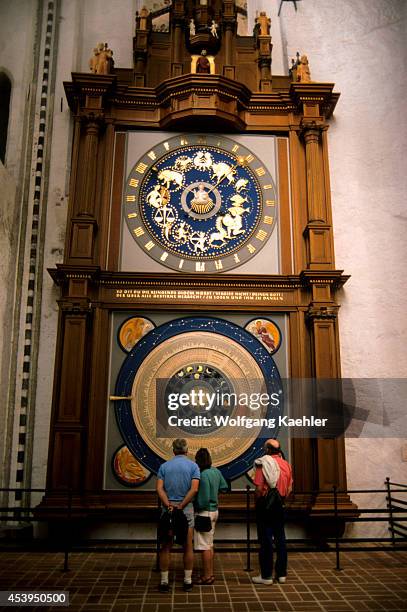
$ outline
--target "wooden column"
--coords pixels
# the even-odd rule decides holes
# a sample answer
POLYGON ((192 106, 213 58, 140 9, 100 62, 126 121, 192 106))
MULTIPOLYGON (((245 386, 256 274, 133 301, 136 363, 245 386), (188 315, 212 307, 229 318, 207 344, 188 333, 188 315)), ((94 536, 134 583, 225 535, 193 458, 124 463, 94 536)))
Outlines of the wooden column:
POLYGON ((322 135, 326 126, 313 120, 302 120, 302 136, 305 146, 306 162, 307 201, 308 221, 306 230, 308 269, 328 269, 334 267, 333 244, 332 229, 327 207, 325 187, 325 174, 328 169, 324 166, 323 153, 323 142, 322 135))
POLYGON ((146 78, 145 74, 148 50, 149 29, 151 26, 151 19, 138 19, 136 27, 136 33, 133 39, 134 69, 134 82, 137 87, 144 87, 146 84, 146 78))
POLYGON ((109 355, 110 351, 109 342, 110 338, 107 332, 109 328, 109 310, 96 305, 93 318, 91 352, 93 357, 89 375, 89 387, 88 406, 86 418, 87 432, 87 442, 83 469, 86 490, 103 489, 103 479, 104 471, 100 464, 100 449, 104 447, 106 430, 106 412, 108 408, 109 355))
MULTIPOLYGON (((104 139, 106 126, 105 103, 105 98, 115 82, 116 77, 111 75, 91 75, 91 82, 88 75, 74 73, 72 87, 77 103, 77 119, 75 123, 73 150, 73 160, 70 201, 69 220, 66 245, 66 263, 89 266, 97 263, 97 252, 96 243, 101 201, 101 186, 103 182, 105 165, 105 152, 104 139)), ((108 123, 112 126, 112 120, 108 123)))
MULTIPOLYGON (((307 318, 311 336, 313 375, 316 379, 339 379, 341 375, 340 370, 340 363, 339 338, 337 326, 337 319, 338 307, 334 298, 334 291, 348 278, 343 276, 340 270, 330 272, 304 272, 302 276, 310 286, 312 294, 312 301, 308 307, 307 318)), ((313 506, 314 509, 332 508, 333 499, 332 494, 333 485, 341 490, 345 490, 347 485, 346 481, 345 448, 343 436, 329 439, 318 438, 313 440, 315 462, 314 467, 314 486, 319 492, 313 506)), ((342 493, 337 497, 341 508, 356 508, 346 493, 342 493)))
POLYGON ((172 37, 172 51, 171 74, 172 77, 183 75, 182 51, 183 47, 183 29, 185 26, 185 14, 184 1, 176 0, 173 4, 172 37))
POLYGON ((321 127, 312 122, 311 125, 304 127, 303 135, 306 151, 307 196, 309 223, 319 222, 323 223, 326 221, 324 213, 324 194, 322 178, 322 166, 319 147, 321 132, 321 127))
POLYGON ((78 210, 77 212, 78 216, 94 217, 95 209, 95 192, 96 172, 98 157, 98 151, 100 124, 100 118, 93 114, 83 117, 85 135, 83 149, 83 153, 81 161, 83 186, 82 187, 82 196, 79 200, 78 210))
POLYGON ((236 30, 236 19, 234 1, 230 0, 225 0, 223 10, 223 25, 224 31, 223 35, 225 55, 223 71, 223 75, 228 78, 235 79, 234 43, 234 34, 236 30))
POLYGON ((81 129, 75 146, 78 147, 78 165, 77 170, 79 187, 73 195, 73 214, 71 221, 68 250, 70 263, 78 262, 92 265, 95 251, 95 238, 97 227, 97 223, 95 215, 96 171, 98 162, 99 144, 99 136, 101 125, 101 116, 94 113, 90 113, 81 117, 81 129))
POLYGON ((271 59, 272 45, 270 36, 263 36, 259 35, 257 38, 258 52, 258 63, 260 75, 260 82, 259 87, 260 91, 265 92, 270 92, 272 87, 271 72, 271 59))
POLYGON ((70 487, 77 490, 83 486, 83 453, 87 430, 85 417, 87 409, 87 394, 90 354, 88 345, 92 312, 88 300, 83 296, 88 281, 82 279, 78 282, 74 281, 69 290, 72 300, 62 300, 60 307, 60 320, 54 385, 53 416, 50 433, 50 445, 48 462, 47 487, 54 491, 70 487))

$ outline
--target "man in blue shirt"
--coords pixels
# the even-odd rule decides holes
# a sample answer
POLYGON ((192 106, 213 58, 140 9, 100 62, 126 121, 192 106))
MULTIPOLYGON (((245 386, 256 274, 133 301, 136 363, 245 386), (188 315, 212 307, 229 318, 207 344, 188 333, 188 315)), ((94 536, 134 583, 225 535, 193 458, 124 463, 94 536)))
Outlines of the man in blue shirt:
MULTIPOLYGON (((156 490, 163 506, 171 511, 176 508, 183 511, 188 521, 188 533, 186 542, 184 546, 184 590, 189 591, 192 587, 193 551, 193 541, 194 511, 192 501, 199 489, 200 471, 196 463, 187 458, 188 448, 186 439, 176 439, 173 443, 174 458, 166 462, 160 466, 157 476, 156 490)), ((169 592, 169 564, 172 542, 162 544, 160 555, 160 562, 161 578, 159 590, 163 592, 169 592)))

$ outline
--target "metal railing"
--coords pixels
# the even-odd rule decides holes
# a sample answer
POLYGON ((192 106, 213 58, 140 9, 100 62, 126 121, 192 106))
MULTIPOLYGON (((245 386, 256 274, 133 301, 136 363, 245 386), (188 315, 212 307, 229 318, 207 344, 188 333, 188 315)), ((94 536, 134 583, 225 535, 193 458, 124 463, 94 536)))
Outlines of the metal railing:
MULTIPOLYGON (((407 501, 393 495, 407 493, 407 484, 392 483, 387 476, 383 489, 369 489, 341 490, 334 486, 329 490, 324 490, 323 494, 332 493, 333 507, 320 509, 312 508, 312 520, 317 519, 319 514, 323 519, 332 519, 335 537, 324 537, 325 547, 318 546, 311 538, 291 538, 287 540, 289 550, 305 552, 312 551, 335 552, 336 570, 341 571, 340 553, 344 551, 407 551, 407 501), (343 537, 339 532, 345 522, 387 522, 390 537, 343 537), (349 494, 383 494, 386 504, 386 508, 341 508, 337 499, 340 493, 349 494), (371 516, 376 513, 382 516, 371 516)), ((64 526, 63 544, 59 541, 56 546, 64 555, 63 571, 69 571, 69 555, 74 552, 102 552, 106 550, 110 552, 155 552, 158 566, 159 543, 157 534, 156 540, 136 539, 85 540, 79 545, 74 545, 71 537, 74 520, 83 518, 84 508, 75 508, 73 501, 75 492, 69 488, 66 492, 66 507, 46 505, 41 511, 36 507, 0 507, 0 522, 23 523, 45 522, 49 524, 56 523, 64 526)), ((244 524, 246 529, 246 537, 223 540, 215 538, 215 544, 230 544, 217 549, 217 552, 243 552, 247 555, 245 571, 251 571, 251 554, 257 551, 251 536, 251 528, 255 516, 253 498, 255 491, 248 485, 245 492, 246 503, 244 522, 241 518, 233 521, 227 519, 221 522, 244 524)), ((130 513, 135 510, 113 507, 95 511, 93 515, 106 522, 118 521, 116 517, 112 520, 111 515, 118 512, 130 513)), ((0 492, 39 493, 47 493, 46 489, 24 489, 2 488, 0 492)), ((295 495, 307 495, 315 497, 322 491, 296 491, 295 495)), ((7 545, 2 547, 0 542, 0 551, 22 550, 22 546, 14 547, 7 545)), ((55 550, 55 545, 51 546, 49 540, 41 541, 41 551, 48 542, 48 549, 55 550)), ((227 495, 242 495, 242 491, 232 491, 227 495)), ((92 508, 86 508, 87 517, 92 517, 92 508)), ((26 550, 38 550, 40 546, 32 547, 25 546, 26 550)), ((288 512, 288 520, 296 514, 288 512)), ((81 495, 90 491, 80 491, 81 495)), ((159 506, 156 515, 159 516, 159 506)))

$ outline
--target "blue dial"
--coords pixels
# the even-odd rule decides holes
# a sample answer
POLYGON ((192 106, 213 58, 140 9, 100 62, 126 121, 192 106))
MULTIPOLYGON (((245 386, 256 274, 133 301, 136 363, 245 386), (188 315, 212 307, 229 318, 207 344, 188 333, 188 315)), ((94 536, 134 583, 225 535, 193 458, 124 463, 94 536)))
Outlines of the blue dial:
POLYGON ((212 136, 188 135, 174 138, 158 145, 139 160, 128 177, 124 203, 127 225, 133 236, 148 254, 165 265, 182 272, 219 272, 236 267, 258 252, 270 236, 275 225, 276 207, 275 188, 269 173, 256 156, 243 146, 229 139, 212 136))

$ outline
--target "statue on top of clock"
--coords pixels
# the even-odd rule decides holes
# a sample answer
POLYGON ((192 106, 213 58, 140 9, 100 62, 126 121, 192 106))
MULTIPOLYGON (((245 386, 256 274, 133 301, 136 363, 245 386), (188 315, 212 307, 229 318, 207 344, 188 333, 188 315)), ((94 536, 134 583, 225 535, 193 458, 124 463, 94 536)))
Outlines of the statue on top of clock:
POLYGON ((201 52, 201 56, 197 59, 196 66, 196 72, 200 74, 210 74, 210 64, 209 60, 207 56, 207 52, 204 48, 201 52))

